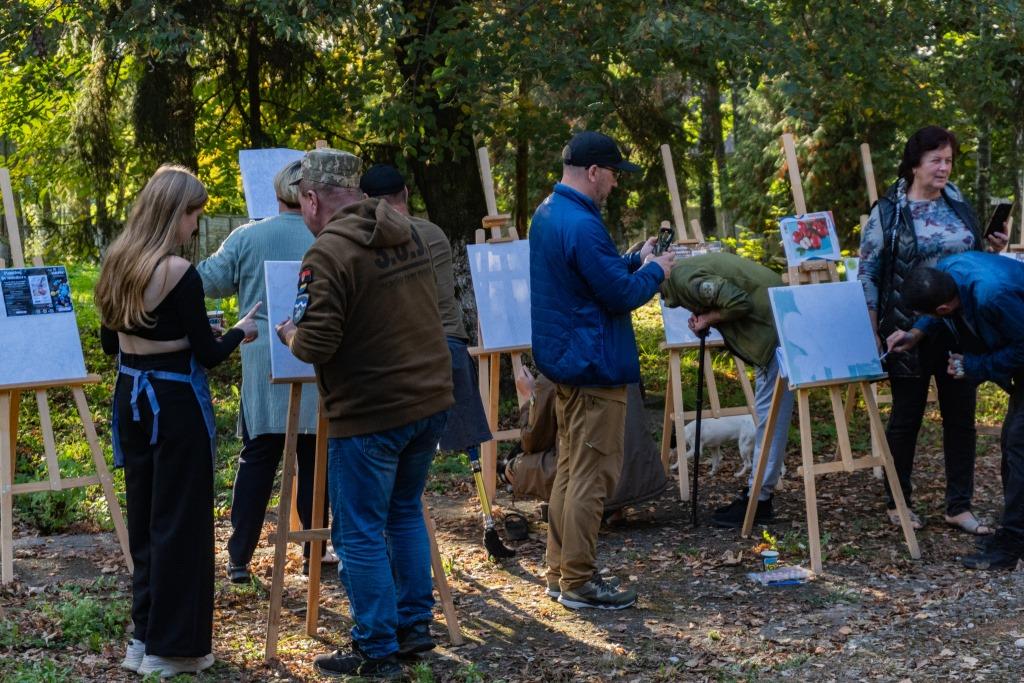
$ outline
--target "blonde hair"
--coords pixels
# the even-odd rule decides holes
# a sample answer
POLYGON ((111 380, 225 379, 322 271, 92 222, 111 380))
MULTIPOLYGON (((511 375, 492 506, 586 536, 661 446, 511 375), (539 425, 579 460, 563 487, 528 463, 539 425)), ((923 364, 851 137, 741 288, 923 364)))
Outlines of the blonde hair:
POLYGON ((301 167, 301 160, 295 160, 282 168, 275 176, 273 181, 276 197, 291 208, 295 208, 299 206, 299 194, 298 185, 293 183, 301 179, 302 172, 301 167))
POLYGON ((183 216, 202 208, 209 198, 203 185, 191 171, 181 166, 163 165, 156 171, 136 198, 123 231, 109 247, 95 291, 95 300, 103 325, 114 330, 124 330, 152 327, 154 321, 146 312, 144 304, 144 292, 161 260, 176 251, 179 246, 179 225, 183 216))

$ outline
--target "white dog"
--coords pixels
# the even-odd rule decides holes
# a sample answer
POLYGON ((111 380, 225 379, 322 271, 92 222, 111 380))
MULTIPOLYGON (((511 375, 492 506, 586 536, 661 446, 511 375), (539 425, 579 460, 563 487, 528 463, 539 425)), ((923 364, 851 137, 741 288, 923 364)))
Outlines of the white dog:
MULTIPOLYGON (((715 418, 701 419, 701 455, 710 455, 711 475, 715 475, 721 460, 721 446, 735 442, 740 454, 743 467, 733 476, 742 477, 750 471, 755 444, 756 429, 752 416, 748 414, 715 418)), ((696 422, 692 421, 685 426, 686 457, 692 460, 694 453, 694 441, 696 422)))

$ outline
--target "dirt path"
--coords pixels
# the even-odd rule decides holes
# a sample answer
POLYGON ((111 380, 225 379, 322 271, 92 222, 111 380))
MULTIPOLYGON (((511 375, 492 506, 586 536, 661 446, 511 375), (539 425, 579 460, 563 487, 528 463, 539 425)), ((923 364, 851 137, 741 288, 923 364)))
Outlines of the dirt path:
MULTIPOLYGON (((867 472, 819 479, 826 573, 804 586, 762 589, 744 577, 756 567, 748 542, 731 531, 689 526, 689 508, 679 502, 673 486, 656 502, 632 509, 625 520, 602 533, 599 545, 600 566, 640 588, 638 608, 621 612, 574 613, 545 598, 541 581, 544 531, 533 504, 517 504, 531 518, 532 538, 518 546, 518 558, 501 566, 487 561, 479 545, 480 529, 468 482, 429 496, 467 644, 450 648, 440 614, 434 629, 442 646, 412 670, 416 681, 485 681, 874 680, 1024 680, 1024 572, 962 571, 956 559, 973 548, 973 539, 942 525, 942 456, 931 452, 920 457, 916 506, 928 525, 919 535, 924 559, 911 562, 897 530, 883 518, 881 485, 867 472), (743 553, 739 564, 731 564, 727 554, 743 553)), ((17 661, 50 662, 67 677, 24 680, 132 681, 139 677, 117 669, 124 638, 104 640, 94 648, 63 642, 47 610, 75 598, 68 590, 111 603, 127 604, 128 582, 109 534, 18 539, 15 585, 0 592, 8 613, 7 637, 0 630, 0 650, 8 673, 17 661), (18 624, 18 636, 12 639, 10 623, 18 624)), ((303 635, 305 581, 299 574, 299 549, 292 550, 286 587, 280 662, 270 667, 261 664, 267 602, 266 589, 230 586, 222 577, 229 523, 218 520, 218 584, 214 647, 219 663, 198 681, 318 680, 310 665, 313 655, 344 645, 348 627, 347 604, 335 574, 325 577, 320 635, 314 640, 303 635)), ((785 491, 775 496, 777 513, 786 521, 773 526, 785 563, 805 563, 802 489, 792 471, 785 491)), ((1001 500, 995 439, 980 439, 976 498, 979 515, 994 516, 1001 500)), ((735 454, 726 454, 723 469, 707 483, 702 515, 733 497, 740 485, 732 476, 735 454)), ((266 585, 272 554, 264 544, 253 567, 266 585)))

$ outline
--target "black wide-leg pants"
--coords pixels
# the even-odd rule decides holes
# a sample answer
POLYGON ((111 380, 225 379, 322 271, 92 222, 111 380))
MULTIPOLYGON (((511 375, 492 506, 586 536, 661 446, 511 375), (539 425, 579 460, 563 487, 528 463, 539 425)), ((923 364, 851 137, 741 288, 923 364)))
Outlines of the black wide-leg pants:
MULTIPOLYGON (((134 637, 146 644, 146 654, 168 657, 198 657, 211 653, 214 595, 213 457, 211 443, 196 394, 189 383, 155 379, 151 381, 160 408, 158 438, 151 446, 154 423, 153 409, 144 391, 137 400, 140 421, 134 421, 130 401, 132 378, 119 374, 115 390, 115 408, 119 422, 120 447, 124 453, 129 544, 134 564, 132 614, 135 627, 134 637)), ((188 354, 161 354, 149 361, 145 356, 134 356, 132 366, 142 370, 152 369, 184 374, 189 374, 188 354)))

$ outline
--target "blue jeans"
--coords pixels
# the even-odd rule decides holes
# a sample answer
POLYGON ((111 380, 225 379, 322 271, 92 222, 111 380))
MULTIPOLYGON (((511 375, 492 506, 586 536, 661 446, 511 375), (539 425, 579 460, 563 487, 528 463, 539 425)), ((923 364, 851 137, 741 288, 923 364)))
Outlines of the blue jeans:
POLYGON ((359 436, 328 439, 330 501, 333 513, 332 540, 340 558, 339 575, 348 595, 354 625, 351 631, 352 640, 369 657, 378 659, 398 651, 396 629, 432 620, 433 597, 429 545, 421 507, 421 498, 438 440, 447 419, 447 410, 394 429, 359 436))
MULTIPOLYGON (((784 392, 781 398, 761 489, 758 500, 765 501, 769 499, 780 478, 786 451, 789 427, 791 421, 794 401, 794 396, 788 387, 788 382, 783 383, 784 392)), ((748 491, 753 488, 754 478, 761 456, 761 447, 766 427, 766 421, 772 399, 774 386, 779 373, 777 356, 773 353, 771 362, 765 368, 757 368, 755 374, 755 410, 757 422, 754 452, 748 486, 748 491)))

